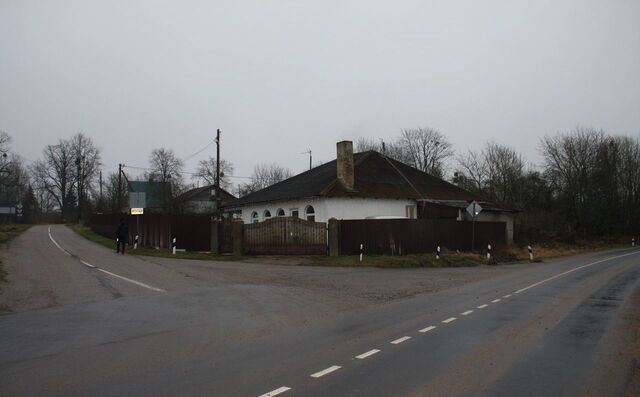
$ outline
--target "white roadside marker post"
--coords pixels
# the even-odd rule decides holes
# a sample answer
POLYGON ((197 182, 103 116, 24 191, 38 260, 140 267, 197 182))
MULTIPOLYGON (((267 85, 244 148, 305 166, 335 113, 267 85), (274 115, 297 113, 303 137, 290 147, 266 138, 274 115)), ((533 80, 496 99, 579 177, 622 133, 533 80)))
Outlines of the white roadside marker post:
POLYGON ((439 246, 437 246, 436 251, 436 259, 438 260, 440 259, 441 247, 439 246))
POLYGON ((632 238, 632 247, 635 247, 635 238, 632 238))
POLYGON ((491 258, 491 244, 488 244, 487 249, 487 260, 490 260, 491 258))
POLYGON ((531 245, 528 245, 528 249, 530 262, 533 262, 533 253, 531 245))
POLYGON ((134 241, 134 250, 137 249, 138 242, 139 236, 136 234, 134 241))
POLYGON ((174 237, 172 241, 172 250, 174 256, 176 253, 176 238, 174 237))
POLYGON ((360 244, 360 250, 359 261, 362 262, 363 258, 363 244, 360 244))

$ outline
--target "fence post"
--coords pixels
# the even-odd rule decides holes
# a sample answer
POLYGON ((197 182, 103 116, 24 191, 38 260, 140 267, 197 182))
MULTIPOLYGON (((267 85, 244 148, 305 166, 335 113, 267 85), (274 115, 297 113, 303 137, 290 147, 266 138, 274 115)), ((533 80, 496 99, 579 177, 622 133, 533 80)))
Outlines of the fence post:
POLYGON ((242 220, 234 220, 232 223, 232 235, 233 255, 243 255, 244 251, 244 224, 242 220))
POLYGON ((339 221, 335 218, 331 218, 328 222, 328 236, 329 252, 329 256, 339 256, 339 242, 340 238, 339 233, 339 221))
POLYGON ((220 246, 219 242, 220 232, 219 228, 220 226, 220 221, 212 217, 210 225, 211 231, 211 237, 210 246, 211 254, 216 255, 220 255, 220 246))

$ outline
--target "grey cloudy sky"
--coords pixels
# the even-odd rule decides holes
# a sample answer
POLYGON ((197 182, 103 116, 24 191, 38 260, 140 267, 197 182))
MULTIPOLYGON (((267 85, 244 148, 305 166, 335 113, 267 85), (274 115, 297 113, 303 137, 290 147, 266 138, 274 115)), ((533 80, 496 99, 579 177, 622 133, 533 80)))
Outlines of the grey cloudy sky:
MULTIPOLYGON (((212 141, 217 127, 223 129, 223 157, 234 163, 237 175, 249 175, 255 163, 275 161, 297 172, 305 170, 309 159, 300 153, 311 148, 316 159, 327 161, 335 158, 335 141, 363 136, 390 139, 402 128, 424 126, 436 128, 449 137, 458 153, 492 140, 515 147, 531 160, 537 160, 536 147, 541 136, 571 129, 578 124, 600 128, 615 134, 638 135, 640 131, 640 0, 513 1, 301 1, 58 1, 0 0, 0 128, 13 136, 13 148, 27 159, 38 159, 44 146, 83 130, 102 149, 105 171, 115 171, 117 164, 146 165, 151 149, 170 146, 183 158, 212 141)), ((187 170, 194 170, 196 161, 207 157, 205 152, 187 162, 187 170)))

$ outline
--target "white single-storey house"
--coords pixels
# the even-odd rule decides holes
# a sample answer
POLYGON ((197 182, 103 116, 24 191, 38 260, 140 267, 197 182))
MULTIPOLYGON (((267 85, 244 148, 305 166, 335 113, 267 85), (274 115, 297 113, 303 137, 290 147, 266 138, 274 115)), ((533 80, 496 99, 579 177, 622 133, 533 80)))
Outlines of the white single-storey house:
POLYGON ((337 159, 319 166, 273 185, 240 198, 235 202, 225 207, 225 211, 237 213, 245 223, 255 223, 282 216, 298 217, 309 221, 326 222, 331 218, 342 219, 397 218, 427 219, 431 218, 467 220, 466 207, 474 200, 482 205, 483 211, 477 216, 476 221, 501 221, 507 223, 507 239, 510 244, 513 240, 513 210, 501 209, 474 194, 445 181, 374 151, 370 151, 354 154, 351 140, 337 143, 337 159))

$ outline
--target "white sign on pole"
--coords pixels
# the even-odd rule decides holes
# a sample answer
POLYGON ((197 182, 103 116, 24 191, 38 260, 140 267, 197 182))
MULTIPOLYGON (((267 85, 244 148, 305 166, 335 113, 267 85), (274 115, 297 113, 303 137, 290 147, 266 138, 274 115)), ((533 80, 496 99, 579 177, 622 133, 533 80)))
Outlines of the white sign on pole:
POLYGON ((482 208, 478 202, 474 201, 466 208, 466 210, 470 215, 474 217, 478 215, 482 210, 482 208))
POLYGON ((144 211, 144 208, 131 208, 131 215, 143 215, 144 211))

